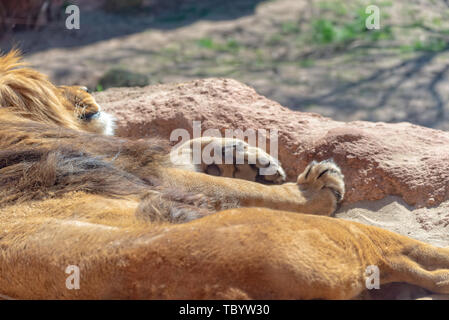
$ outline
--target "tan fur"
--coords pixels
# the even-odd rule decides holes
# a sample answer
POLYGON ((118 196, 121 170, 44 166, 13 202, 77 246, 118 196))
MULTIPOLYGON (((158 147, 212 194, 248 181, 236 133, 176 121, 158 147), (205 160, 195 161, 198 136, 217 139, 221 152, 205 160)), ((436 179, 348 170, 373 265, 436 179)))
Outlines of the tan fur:
POLYGON ((344 299, 357 297, 365 288, 364 270, 370 265, 379 266, 381 283, 402 281, 420 286, 437 293, 449 293, 449 252, 378 228, 332 218, 298 213, 331 214, 345 192, 339 167, 331 162, 311 163, 299 177, 297 183, 266 185, 244 180, 212 176, 172 165, 168 159, 169 149, 156 139, 134 141, 98 134, 78 117, 73 100, 38 73, 30 69, 13 69, 20 62, 14 53, 0 59, 0 254, 0 296, 13 298, 56 299, 89 298, 208 299, 212 298, 299 299, 344 299), (69 290, 66 286, 66 268, 70 265, 79 266, 81 274, 80 290, 69 290))

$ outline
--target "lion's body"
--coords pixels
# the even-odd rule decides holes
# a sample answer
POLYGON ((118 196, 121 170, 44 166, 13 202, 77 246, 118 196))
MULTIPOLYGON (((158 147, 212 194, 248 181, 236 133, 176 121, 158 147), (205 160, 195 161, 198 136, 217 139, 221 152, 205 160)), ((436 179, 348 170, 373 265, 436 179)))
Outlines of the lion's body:
POLYGON ((355 297, 365 289, 364 271, 370 265, 379 266, 381 283, 404 281, 441 293, 449 293, 449 252, 381 229, 341 220, 299 213, 331 215, 344 192, 339 168, 330 162, 313 163, 300 175, 297 182, 278 185, 265 185, 249 181, 208 175, 172 165, 169 160, 169 149, 158 139, 132 141, 99 133, 108 133, 104 125, 87 115, 96 113, 85 106, 80 115, 65 87, 57 88, 36 72, 29 69, 13 69, 18 61, 13 53, 0 59, 0 214, 0 296, 16 298, 149 298, 160 299, 247 298, 319 298, 342 299, 355 297), (80 289, 67 289, 65 269, 71 265, 79 266, 81 275, 80 289))

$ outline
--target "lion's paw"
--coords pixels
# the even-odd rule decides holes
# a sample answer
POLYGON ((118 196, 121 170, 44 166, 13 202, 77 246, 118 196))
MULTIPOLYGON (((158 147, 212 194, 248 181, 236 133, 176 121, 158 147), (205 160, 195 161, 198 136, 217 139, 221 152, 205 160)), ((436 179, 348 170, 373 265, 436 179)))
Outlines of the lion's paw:
POLYGON ((338 203, 343 199, 345 191, 344 178, 339 167, 331 159, 319 162, 312 161, 298 177, 297 183, 301 188, 309 190, 318 191, 322 189, 327 188, 332 191, 338 203))
POLYGON ((209 148, 216 150, 221 150, 221 157, 213 157, 212 163, 203 163, 202 167, 205 173, 226 177, 237 178, 269 184, 279 184, 284 182, 286 177, 285 173, 278 160, 271 156, 263 150, 259 148, 251 146, 242 140, 230 138, 211 138, 209 141, 209 148))

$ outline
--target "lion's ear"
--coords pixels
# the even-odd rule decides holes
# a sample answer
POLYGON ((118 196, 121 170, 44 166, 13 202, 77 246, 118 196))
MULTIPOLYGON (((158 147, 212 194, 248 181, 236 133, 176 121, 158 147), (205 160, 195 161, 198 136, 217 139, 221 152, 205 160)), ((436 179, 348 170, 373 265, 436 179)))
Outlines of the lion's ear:
POLYGON ((90 93, 90 91, 87 87, 83 86, 81 86, 78 88, 86 92, 90 93))

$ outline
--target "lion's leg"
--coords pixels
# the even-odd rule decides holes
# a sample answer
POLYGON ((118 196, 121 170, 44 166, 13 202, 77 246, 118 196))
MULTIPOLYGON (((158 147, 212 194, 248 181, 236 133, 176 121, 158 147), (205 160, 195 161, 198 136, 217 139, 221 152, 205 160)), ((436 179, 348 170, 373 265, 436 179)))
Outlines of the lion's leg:
MULTIPOLYGON (((372 267, 377 267, 380 286, 394 282, 406 282, 440 294, 449 294, 449 249, 436 247, 387 230, 350 221, 307 215, 289 215, 279 211, 249 208, 234 210, 234 216, 240 210, 242 220, 252 221, 256 226, 259 222, 265 230, 271 230, 270 242, 274 249, 264 261, 277 267, 276 275, 270 285, 286 295, 297 298, 352 299, 369 288, 369 276, 373 276, 372 267), (278 215, 278 220, 270 218, 271 214, 278 215)), ((269 286, 268 281, 264 285, 269 286)))
MULTIPOLYGON (((378 271, 378 278, 380 285, 396 282, 404 282, 421 287, 436 293, 449 294, 449 249, 436 247, 378 227, 364 225, 356 222, 336 219, 332 221, 326 220, 317 220, 313 227, 319 229, 321 234, 320 239, 316 239, 313 243, 317 250, 321 250, 320 254, 330 257, 331 264, 329 270, 320 274, 323 279, 338 278, 343 281, 338 288, 334 286, 325 287, 325 292, 328 298, 354 298, 367 288, 366 281, 373 271, 372 267, 376 267, 378 271), (335 245, 343 248, 345 252, 339 252, 335 245), (344 265, 346 270, 337 269, 339 265, 344 265), (346 291, 341 288, 350 288, 355 289, 346 291), (337 252, 339 256, 332 254, 333 251, 337 252)), ((322 258, 316 257, 317 261, 322 258)))
POLYGON ((443 248, 438 248, 424 243, 412 241, 404 246, 403 250, 391 259, 392 263, 391 266, 397 281, 410 283, 427 289, 433 292, 445 294, 449 294, 449 249, 443 248))
POLYGON ((339 169, 332 161, 324 161, 319 163, 313 162, 300 174, 296 183, 285 183, 281 185, 266 185, 249 181, 218 177, 176 168, 166 168, 162 169, 161 181, 167 186, 188 192, 203 194, 220 200, 223 205, 217 209, 241 207, 261 207, 296 212, 325 215, 330 215, 336 210, 338 202, 344 197, 344 178, 339 169))
POLYGON ((251 146, 242 140, 234 138, 202 137, 190 140, 172 150, 170 156, 173 164, 180 166, 193 171, 205 173, 216 176, 235 178, 271 184, 279 184, 285 181, 286 175, 278 160, 274 158, 260 148, 251 146))
POLYGON ((17 210, 5 209, 0 216, 6 233, 0 239, 3 254, 0 260, 0 293, 14 298, 51 299, 83 298, 184 299, 243 298, 266 299, 352 299, 365 289, 365 270, 368 265, 379 266, 381 283, 403 281, 418 285, 439 293, 449 293, 449 252, 382 229, 349 221, 309 215, 300 215, 258 208, 248 208, 231 210, 180 225, 146 224, 133 218, 129 211, 135 204, 129 199, 124 212, 120 199, 112 200, 96 196, 96 202, 89 201, 94 196, 77 194, 70 197, 72 202, 56 207, 50 199, 47 208, 36 206, 27 210, 26 214, 17 216, 17 210), (79 266, 81 279, 79 291, 67 288, 67 266, 79 266), (98 209, 87 211, 83 217, 79 217, 78 205, 88 205, 98 209), (106 203, 110 212, 104 216, 106 203))

